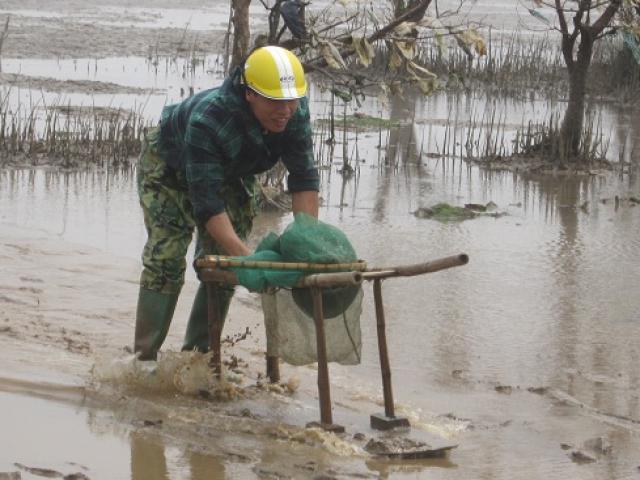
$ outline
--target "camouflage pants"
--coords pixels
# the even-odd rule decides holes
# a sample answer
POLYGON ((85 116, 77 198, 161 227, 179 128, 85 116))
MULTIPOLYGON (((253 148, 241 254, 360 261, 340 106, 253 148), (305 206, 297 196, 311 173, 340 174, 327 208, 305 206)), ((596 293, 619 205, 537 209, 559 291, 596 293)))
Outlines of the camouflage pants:
MULTIPOLYGON (((137 179, 138 191, 148 237, 142 256, 143 269, 140 281, 141 288, 169 294, 179 293, 183 285, 186 268, 186 254, 192 239, 194 228, 197 228, 196 258, 208 254, 224 254, 219 246, 208 233, 203 225, 197 225, 193 216, 191 203, 188 197, 185 174, 168 166, 159 153, 157 147, 159 128, 153 128, 147 133, 137 170, 137 179)), ((251 177, 240 180, 233 185, 227 185, 222 188, 220 194, 226 205, 226 211, 236 232, 241 239, 245 240, 249 235, 257 209, 255 190, 255 180, 251 177)))

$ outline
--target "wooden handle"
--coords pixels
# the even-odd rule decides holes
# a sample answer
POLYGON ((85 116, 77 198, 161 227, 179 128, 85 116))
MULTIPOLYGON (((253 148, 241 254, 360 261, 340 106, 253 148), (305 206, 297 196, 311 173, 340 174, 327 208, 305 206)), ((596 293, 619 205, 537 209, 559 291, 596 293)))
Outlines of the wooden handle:
POLYGON ((470 260, 467 254, 459 254, 452 256, 443 258, 424 263, 410 265, 368 270, 362 274, 364 280, 372 280, 378 278, 385 278, 403 276, 413 276, 427 273, 431 273, 458 266, 465 265, 470 260))
POLYGON ((297 283, 296 287, 320 287, 343 286, 359 285, 362 281, 362 273, 358 272, 341 272, 337 273, 324 273, 309 275, 303 278, 297 283))

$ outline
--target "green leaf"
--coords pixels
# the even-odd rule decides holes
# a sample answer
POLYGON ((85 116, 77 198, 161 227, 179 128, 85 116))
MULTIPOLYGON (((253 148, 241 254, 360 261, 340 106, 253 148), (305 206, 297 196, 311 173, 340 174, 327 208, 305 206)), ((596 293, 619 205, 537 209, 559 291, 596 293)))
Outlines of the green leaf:
POLYGON ((528 9, 529 13, 535 18, 544 23, 550 26, 551 26, 551 23, 549 19, 538 11, 539 10, 533 9, 528 9))
POLYGON ((331 91, 333 94, 341 99, 345 102, 350 102, 353 98, 350 92, 349 92, 335 88, 332 88, 331 91))
POLYGON ((635 60, 640 66, 640 43, 637 37, 632 33, 628 31, 623 31, 622 34, 625 45, 629 48, 632 53, 635 60))

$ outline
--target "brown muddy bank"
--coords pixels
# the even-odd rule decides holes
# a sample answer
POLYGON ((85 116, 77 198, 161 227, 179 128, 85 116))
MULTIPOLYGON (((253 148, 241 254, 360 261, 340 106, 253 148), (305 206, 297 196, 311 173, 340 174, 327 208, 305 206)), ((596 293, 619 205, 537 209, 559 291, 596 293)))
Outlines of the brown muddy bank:
POLYGON ((163 90, 147 88, 139 88, 121 85, 109 82, 94 81, 88 80, 59 80, 52 78, 6 73, 0 73, 0 85, 5 85, 10 88, 41 90, 56 93, 114 94, 131 94, 142 95, 161 92, 163 90))

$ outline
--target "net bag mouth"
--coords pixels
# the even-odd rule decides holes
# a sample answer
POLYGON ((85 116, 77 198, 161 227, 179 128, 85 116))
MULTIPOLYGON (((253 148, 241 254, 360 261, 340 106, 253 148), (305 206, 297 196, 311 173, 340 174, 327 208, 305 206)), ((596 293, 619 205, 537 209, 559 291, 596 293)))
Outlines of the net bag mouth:
MULTIPOLYGON (((326 287, 321 290, 323 313, 323 318, 332 318, 344 313, 354 301, 361 287, 358 284, 353 286, 326 287)), ((307 315, 312 318, 314 317, 313 299, 310 288, 294 288, 292 291, 292 297, 296 305, 307 315)))

